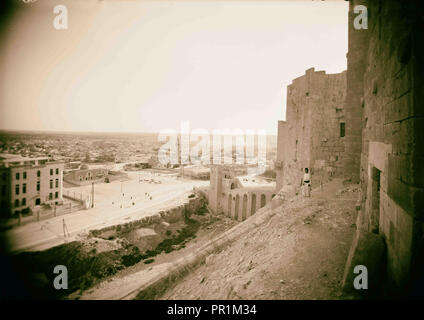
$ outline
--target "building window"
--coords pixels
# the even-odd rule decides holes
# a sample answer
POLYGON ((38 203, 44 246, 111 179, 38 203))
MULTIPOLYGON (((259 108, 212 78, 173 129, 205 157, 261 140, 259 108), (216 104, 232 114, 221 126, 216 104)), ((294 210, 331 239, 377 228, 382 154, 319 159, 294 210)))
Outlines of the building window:
POLYGON ((36 198, 35 203, 35 205, 40 205, 41 201, 40 203, 40 198, 36 198))
POLYGON ((50 175, 53 175, 53 169, 51 167, 50 171, 50 175))
POLYGON ((22 206, 25 206, 26 204, 26 198, 22 198, 22 206))
POLYGON ((6 181, 7 177, 6 173, 3 173, 2 176, 4 181, 6 181))
POLYGON ((58 192, 56 190, 55 195, 55 199, 59 198, 58 197, 58 192))
POLYGON ((25 194, 26 192, 26 182, 25 184, 24 182, 23 187, 22 193, 25 194))
POLYGON ((14 207, 19 207, 19 199, 16 199, 14 205, 16 206, 14 207))
POLYGON ((53 194, 51 193, 49 193, 49 200, 52 200, 53 198, 53 194))
POLYGON ((50 189, 54 188, 53 187, 53 181, 51 178, 50 183, 50 189))
POLYGON ((55 182, 55 186, 56 188, 59 187, 59 179, 56 179, 55 182))
POLYGON ((59 174, 59 168, 56 168, 56 174, 59 174))
POLYGON ((15 194, 18 195, 19 195, 19 184, 15 185, 15 194))
POLYGON ((341 123, 340 124, 340 137, 344 137, 345 135, 345 123, 343 122, 341 123))
POLYGON ((5 196, 6 196, 6 185, 2 185, 2 195, 5 196))
POLYGON ((37 172, 37 177, 40 177, 41 176, 41 172, 39 169, 37 172))
POLYGON ((16 174, 16 180, 19 180, 20 178, 20 174, 18 171, 16 174))
POLYGON ((27 172, 23 172, 23 179, 26 179, 27 177, 27 172))
POLYGON ((37 185, 36 190, 39 191, 40 191, 40 181, 37 181, 37 185))

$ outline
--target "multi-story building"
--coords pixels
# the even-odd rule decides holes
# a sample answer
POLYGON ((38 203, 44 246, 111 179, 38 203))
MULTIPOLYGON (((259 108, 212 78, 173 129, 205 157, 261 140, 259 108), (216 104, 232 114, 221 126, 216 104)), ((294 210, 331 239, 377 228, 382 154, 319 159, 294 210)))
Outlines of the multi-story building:
POLYGON ((0 216, 7 217, 20 213, 26 213, 44 204, 59 204, 63 203, 62 192, 63 170, 64 166, 63 162, 51 161, 46 157, 29 158, 11 154, 0 154, 0 216))

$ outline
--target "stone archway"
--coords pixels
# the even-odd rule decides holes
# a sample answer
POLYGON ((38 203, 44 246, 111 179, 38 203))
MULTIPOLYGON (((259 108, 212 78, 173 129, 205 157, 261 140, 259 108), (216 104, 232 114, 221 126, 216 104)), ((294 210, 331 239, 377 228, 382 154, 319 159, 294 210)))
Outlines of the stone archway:
POLYGON ((266 198, 265 194, 261 194, 261 199, 260 208, 264 207, 266 204, 266 198))
POLYGON ((235 209, 234 216, 233 214, 234 219, 237 219, 239 215, 239 208, 240 196, 237 194, 235 198, 235 209))
POLYGON ((228 196, 227 212, 227 216, 230 217, 231 217, 232 213, 231 215, 232 207, 232 196, 230 193, 228 196))
POLYGON ((242 217, 241 217, 243 221, 246 220, 247 216, 247 205, 248 199, 247 194, 245 194, 243 195, 242 212, 242 217))
POLYGON ((249 214, 253 215, 256 211, 256 194, 253 194, 251 198, 251 213, 249 214))

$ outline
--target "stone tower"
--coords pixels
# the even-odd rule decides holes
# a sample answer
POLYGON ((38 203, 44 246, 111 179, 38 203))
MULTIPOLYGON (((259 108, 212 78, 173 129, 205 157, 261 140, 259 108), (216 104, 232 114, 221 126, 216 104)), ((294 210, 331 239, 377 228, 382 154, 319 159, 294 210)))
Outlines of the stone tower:
MULTIPOLYGON (((276 171, 277 176, 276 191, 287 185, 299 186, 305 168, 309 168, 312 174, 319 177, 320 181, 329 176, 341 175, 343 168, 345 125, 344 108, 346 93, 346 71, 334 74, 328 74, 324 71, 316 71, 311 67, 301 76, 293 80, 287 88, 287 98, 286 121, 278 121, 278 137, 276 171)), ((313 177, 312 181, 316 183, 319 181, 313 177)))
POLYGON ((223 205, 222 203, 223 199, 223 195, 230 190, 241 187, 239 180, 235 176, 234 170, 231 166, 221 165, 215 165, 211 167, 210 177, 209 198, 209 206, 213 212, 217 214, 223 212, 223 205))
POLYGON ((209 199, 209 206, 214 213, 219 213, 221 210, 220 199, 222 191, 222 166, 217 165, 211 167, 210 176, 209 199))

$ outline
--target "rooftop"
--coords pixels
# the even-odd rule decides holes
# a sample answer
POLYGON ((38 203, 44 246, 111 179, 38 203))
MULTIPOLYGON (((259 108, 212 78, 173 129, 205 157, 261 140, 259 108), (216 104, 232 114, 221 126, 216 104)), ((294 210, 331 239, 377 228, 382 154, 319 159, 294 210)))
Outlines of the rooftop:
POLYGON ((14 162, 31 161, 44 160, 48 160, 48 158, 47 156, 41 157, 33 157, 35 158, 26 157, 20 156, 22 155, 4 153, 0 153, 0 162, 14 162))
POLYGON ((48 156, 34 157, 24 157, 18 154, 0 153, 0 166, 8 167, 10 166, 31 165, 36 165, 43 164, 47 162, 51 163, 56 161, 51 161, 48 156))

